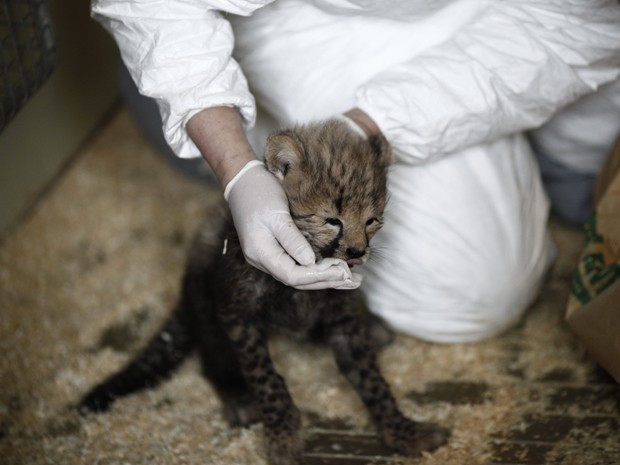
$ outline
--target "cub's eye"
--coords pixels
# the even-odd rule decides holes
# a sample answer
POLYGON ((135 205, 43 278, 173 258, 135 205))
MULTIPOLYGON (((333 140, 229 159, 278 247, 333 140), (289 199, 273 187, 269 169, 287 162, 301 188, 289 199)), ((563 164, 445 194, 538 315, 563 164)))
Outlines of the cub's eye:
POLYGON ((373 224, 378 221, 376 218, 371 218, 366 221, 366 226, 369 226, 373 224))
POLYGON ((336 218, 326 218, 325 221, 328 224, 341 227, 342 225, 342 221, 336 218))

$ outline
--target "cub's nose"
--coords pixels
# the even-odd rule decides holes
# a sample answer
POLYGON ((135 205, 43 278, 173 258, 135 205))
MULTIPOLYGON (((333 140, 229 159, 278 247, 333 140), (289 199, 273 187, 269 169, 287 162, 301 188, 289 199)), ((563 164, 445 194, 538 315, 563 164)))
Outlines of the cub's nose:
POLYGON ((358 258, 362 257, 365 253, 365 249, 361 249, 356 247, 348 247, 346 250, 347 258, 352 259, 358 258))

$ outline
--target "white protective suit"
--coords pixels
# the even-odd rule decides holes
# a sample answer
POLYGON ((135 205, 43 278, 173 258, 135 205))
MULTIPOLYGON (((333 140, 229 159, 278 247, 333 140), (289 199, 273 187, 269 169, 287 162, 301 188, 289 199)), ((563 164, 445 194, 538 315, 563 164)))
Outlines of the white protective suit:
POLYGON ((158 100, 168 142, 180 157, 200 156, 183 128, 190 117, 206 107, 225 105, 239 107, 248 130, 254 127, 259 101, 259 130, 270 119, 277 124, 288 124, 326 117, 359 107, 371 116, 394 147, 396 161, 390 173, 390 199, 385 226, 376 239, 377 258, 366 266, 365 291, 371 308, 397 330, 429 340, 447 342, 472 341, 497 334, 516 322, 535 295, 554 252, 547 233, 548 204, 530 148, 521 131, 541 126, 560 108, 618 78, 620 71, 620 8, 616 0, 247 0, 93 0, 93 13, 115 37, 124 61, 142 93, 158 100))

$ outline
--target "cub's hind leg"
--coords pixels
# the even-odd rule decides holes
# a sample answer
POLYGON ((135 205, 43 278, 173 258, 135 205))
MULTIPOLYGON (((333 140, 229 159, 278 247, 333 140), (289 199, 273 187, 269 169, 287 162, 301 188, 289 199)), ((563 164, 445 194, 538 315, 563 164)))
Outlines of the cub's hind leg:
POLYGON ((405 417, 400 411, 387 383, 381 374, 377 365, 375 352, 369 341, 366 327, 353 309, 349 310, 344 308, 324 313, 331 316, 327 325, 329 329, 328 340, 340 370, 356 390, 367 407, 383 441, 387 446, 404 455, 411 456, 418 456, 424 451, 431 451, 446 443, 450 431, 433 424, 415 422, 405 417))
MULTIPOLYGON (((229 286, 222 284, 221 279, 226 273, 221 271, 222 265, 207 259, 210 250, 200 250, 192 256, 194 261, 190 263, 183 279, 183 303, 191 312, 191 328, 199 353, 203 375, 208 379, 211 385, 216 391, 222 403, 223 415, 231 427, 245 427, 260 420, 251 392, 241 370, 237 353, 218 316, 219 309, 225 307, 230 291, 229 286)), ((227 273, 233 273, 229 269, 227 273)))
POLYGON ((269 353, 267 336, 264 330, 243 318, 227 316, 222 318, 224 327, 237 354, 240 368, 256 403, 264 429, 265 446, 268 459, 271 465, 294 465, 299 464, 303 445, 303 441, 300 432, 301 421, 300 414, 289 393, 283 377, 276 371, 269 353))
POLYGON ((232 427, 245 427, 260 421, 260 413, 251 390, 243 374, 237 353, 232 343, 220 323, 215 317, 209 324, 205 325, 200 340, 200 354, 203 374, 207 377, 217 392, 223 404, 223 413, 225 418, 232 427))

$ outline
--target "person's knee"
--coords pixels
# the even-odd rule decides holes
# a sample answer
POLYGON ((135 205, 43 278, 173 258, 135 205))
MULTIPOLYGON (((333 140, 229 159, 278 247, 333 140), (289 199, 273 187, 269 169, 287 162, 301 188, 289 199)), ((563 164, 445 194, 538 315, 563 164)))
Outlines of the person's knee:
POLYGON ((525 312, 535 298, 539 291, 549 264, 551 260, 540 257, 538 266, 531 266, 532 262, 515 261, 511 258, 499 259, 485 272, 481 272, 473 279, 469 289, 455 289, 455 293, 461 291, 462 302, 459 308, 456 322, 460 323, 453 333, 454 339, 465 342, 480 340, 496 336, 515 326, 522 318, 525 312))
POLYGON ((450 268, 425 267, 418 263, 415 270, 411 269, 396 273, 394 268, 370 274, 365 290, 369 306, 372 312, 382 317, 393 330, 429 341, 446 343, 473 342, 499 335, 515 325, 520 319, 537 294, 553 257, 553 246, 548 240, 546 245, 530 252, 529 257, 516 256, 512 253, 503 254, 473 263, 456 263, 450 268))
POLYGON ((549 204, 542 185, 537 165, 524 138, 512 137, 477 147, 421 167, 400 166, 391 173, 391 206, 386 213, 385 226, 374 240, 383 252, 381 261, 369 264, 365 290, 371 310, 384 318, 396 330, 428 340, 442 342, 460 342, 480 340, 500 333, 518 321, 538 290, 552 255, 547 226, 549 204))

